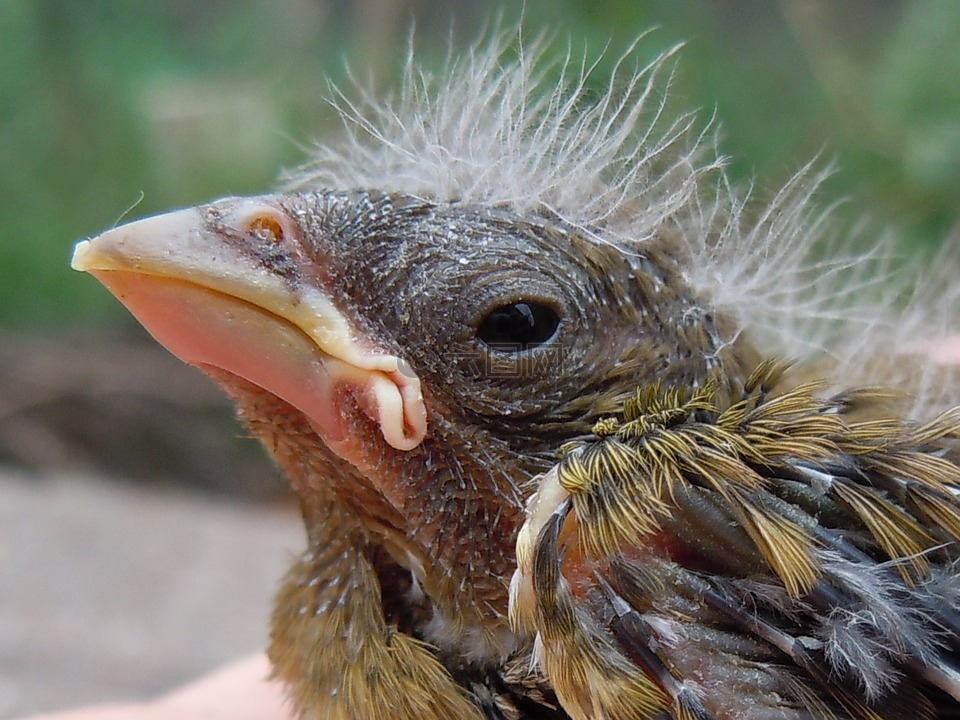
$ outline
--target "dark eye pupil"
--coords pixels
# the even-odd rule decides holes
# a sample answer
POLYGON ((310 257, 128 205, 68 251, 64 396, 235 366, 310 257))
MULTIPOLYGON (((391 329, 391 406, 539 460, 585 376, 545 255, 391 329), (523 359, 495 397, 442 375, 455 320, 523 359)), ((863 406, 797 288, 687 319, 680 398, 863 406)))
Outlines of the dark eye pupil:
POLYGON ((560 319, 556 312, 548 306, 535 303, 517 302, 497 308, 487 316, 481 324, 477 333, 480 340, 493 349, 504 352, 517 352, 541 345, 551 339, 559 326, 560 319))

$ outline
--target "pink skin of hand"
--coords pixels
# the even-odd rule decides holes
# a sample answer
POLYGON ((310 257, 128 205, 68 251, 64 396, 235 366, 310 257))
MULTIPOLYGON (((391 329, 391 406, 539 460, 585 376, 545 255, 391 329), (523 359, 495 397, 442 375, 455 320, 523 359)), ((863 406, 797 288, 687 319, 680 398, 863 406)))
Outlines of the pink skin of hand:
POLYGON ((960 364, 960 335, 952 335, 939 343, 935 346, 929 348, 930 354, 933 360, 940 364, 948 364, 953 365, 960 364))
POLYGON ((155 701, 139 704, 105 705, 28 718, 23 720, 294 720, 294 716, 288 709, 283 687, 280 683, 268 680, 270 664, 264 655, 256 655, 236 662, 159 698, 155 701))

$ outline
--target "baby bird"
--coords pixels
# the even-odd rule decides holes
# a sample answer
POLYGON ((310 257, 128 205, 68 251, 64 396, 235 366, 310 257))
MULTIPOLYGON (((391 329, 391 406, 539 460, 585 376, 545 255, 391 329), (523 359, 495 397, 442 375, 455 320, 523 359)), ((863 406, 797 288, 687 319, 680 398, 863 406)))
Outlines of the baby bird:
POLYGON ((124 225, 77 246, 72 265, 94 275, 174 354, 208 374, 234 399, 242 421, 273 456, 300 498, 308 547, 284 579, 272 621, 270 658, 300 717, 321 720, 602 720, 925 719, 960 717, 960 415, 956 374, 920 354, 949 333, 959 292, 950 258, 910 293, 890 275, 882 251, 824 254, 821 248, 834 231, 812 200, 820 175, 806 167, 760 209, 730 187, 695 117, 664 118, 662 78, 676 50, 637 70, 628 52, 603 94, 589 93, 590 67, 552 58, 537 43, 514 54, 509 31, 483 42, 433 76, 409 62, 400 89, 389 99, 335 95, 345 130, 339 144, 320 145, 280 193, 219 201, 124 225))

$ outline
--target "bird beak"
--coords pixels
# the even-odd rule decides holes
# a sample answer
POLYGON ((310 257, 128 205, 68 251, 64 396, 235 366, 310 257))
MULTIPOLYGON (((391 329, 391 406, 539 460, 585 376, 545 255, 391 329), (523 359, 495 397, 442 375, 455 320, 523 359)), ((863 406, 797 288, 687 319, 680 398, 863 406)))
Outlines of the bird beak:
POLYGON ((402 359, 379 350, 355 331, 330 294, 315 283, 277 269, 276 257, 303 257, 295 240, 299 232, 290 216, 269 197, 225 200, 210 206, 182 210, 130 223, 76 244, 71 267, 93 274, 125 305, 162 345, 188 364, 223 371, 257 385, 303 412, 328 446, 337 453, 337 444, 347 442, 351 427, 340 411, 344 391, 348 392, 362 412, 377 424, 388 444, 400 450, 415 449, 426 435, 426 414, 418 378, 402 359), (208 218, 218 217, 215 227, 208 218))

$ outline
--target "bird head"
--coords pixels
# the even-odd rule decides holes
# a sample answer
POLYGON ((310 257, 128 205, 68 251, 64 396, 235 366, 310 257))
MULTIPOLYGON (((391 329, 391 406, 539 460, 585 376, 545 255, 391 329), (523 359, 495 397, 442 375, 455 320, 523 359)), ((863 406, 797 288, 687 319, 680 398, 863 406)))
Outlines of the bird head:
POLYGON ((301 497, 308 526, 327 522, 331 513, 350 514, 368 544, 384 549, 390 568, 411 572, 433 610, 467 627, 480 618, 505 626, 508 580, 514 569, 513 546, 533 477, 555 463, 562 443, 587 433, 598 418, 615 411, 643 380, 698 383, 720 364, 734 365, 740 360, 729 343, 731 330, 704 308, 681 277, 685 259, 675 243, 650 241, 638 253, 588 238, 559 219, 455 202, 429 202, 404 195, 369 192, 302 191, 251 198, 233 198, 124 225, 77 246, 73 267, 95 274, 173 354, 209 373, 237 402, 242 418, 275 456, 301 497))

